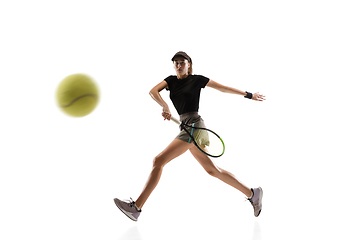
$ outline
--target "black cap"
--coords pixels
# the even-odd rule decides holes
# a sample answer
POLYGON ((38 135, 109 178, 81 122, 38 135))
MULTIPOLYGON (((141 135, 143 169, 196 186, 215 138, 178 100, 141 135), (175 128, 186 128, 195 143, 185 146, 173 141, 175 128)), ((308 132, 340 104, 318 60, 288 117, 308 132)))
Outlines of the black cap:
POLYGON ((191 64, 192 61, 190 57, 184 52, 182 51, 178 51, 180 52, 177 52, 171 60, 172 61, 174 61, 174 57, 175 58, 179 56, 183 57, 189 61, 187 62, 190 62, 191 64))

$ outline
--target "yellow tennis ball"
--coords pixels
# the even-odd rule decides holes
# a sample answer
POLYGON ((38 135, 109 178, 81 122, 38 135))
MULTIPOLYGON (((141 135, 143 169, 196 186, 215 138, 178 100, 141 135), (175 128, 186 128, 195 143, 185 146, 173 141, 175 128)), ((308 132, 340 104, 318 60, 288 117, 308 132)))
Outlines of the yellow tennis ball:
POLYGON ((82 117, 87 115, 91 113, 96 107, 98 103, 99 99, 99 91, 97 86, 91 77, 84 74, 74 74, 68 76, 62 80, 57 89, 56 96, 59 107, 67 114, 74 117, 82 117))

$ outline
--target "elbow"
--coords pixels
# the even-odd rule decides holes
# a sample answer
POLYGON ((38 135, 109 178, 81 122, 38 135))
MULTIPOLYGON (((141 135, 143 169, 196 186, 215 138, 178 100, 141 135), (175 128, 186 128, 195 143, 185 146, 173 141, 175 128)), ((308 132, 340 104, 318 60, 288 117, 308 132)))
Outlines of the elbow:
POLYGON ((156 90, 152 89, 151 89, 149 93, 149 94, 153 99, 156 93, 156 90))
POLYGON ((227 93, 227 89, 224 85, 223 87, 221 87, 218 89, 220 92, 227 93))
POLYGON ((149 91, 149 95, 152 96, 154 91, 154 88, 153 88, 149 91))

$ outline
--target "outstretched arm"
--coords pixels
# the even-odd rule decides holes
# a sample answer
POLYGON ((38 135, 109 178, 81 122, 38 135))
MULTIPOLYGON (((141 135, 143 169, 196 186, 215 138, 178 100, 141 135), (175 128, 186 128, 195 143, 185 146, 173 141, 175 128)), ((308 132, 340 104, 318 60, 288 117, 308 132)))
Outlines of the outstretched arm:
MULTIPOLYGON (((210 87, 225 93, 235 94, 245 96, 247 95, 247 93, 243 91, 230 87, 222 85, 212 80, 209 80, 208 84, 206 86, 210 87)), ((255 93, 253 94, 251 99, 257 101, 261 101, 265 100, 265 96, 260 94, 261 93, 255 93)))

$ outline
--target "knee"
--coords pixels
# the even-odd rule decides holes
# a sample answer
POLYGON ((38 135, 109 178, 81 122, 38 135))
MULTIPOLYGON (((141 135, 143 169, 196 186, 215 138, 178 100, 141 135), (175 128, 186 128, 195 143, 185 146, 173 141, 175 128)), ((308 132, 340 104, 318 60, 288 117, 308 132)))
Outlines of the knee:
POLYGON ((158 156, 156 156, 153 161, 153 167, 156 168, 162 168, 166 164, 162 157, 158 156))
POLYGON ((205 169, 208 174, 214 177, 217 177, 220 173, 220 171, 216 168, 208 168, 210 169, 205 169))

